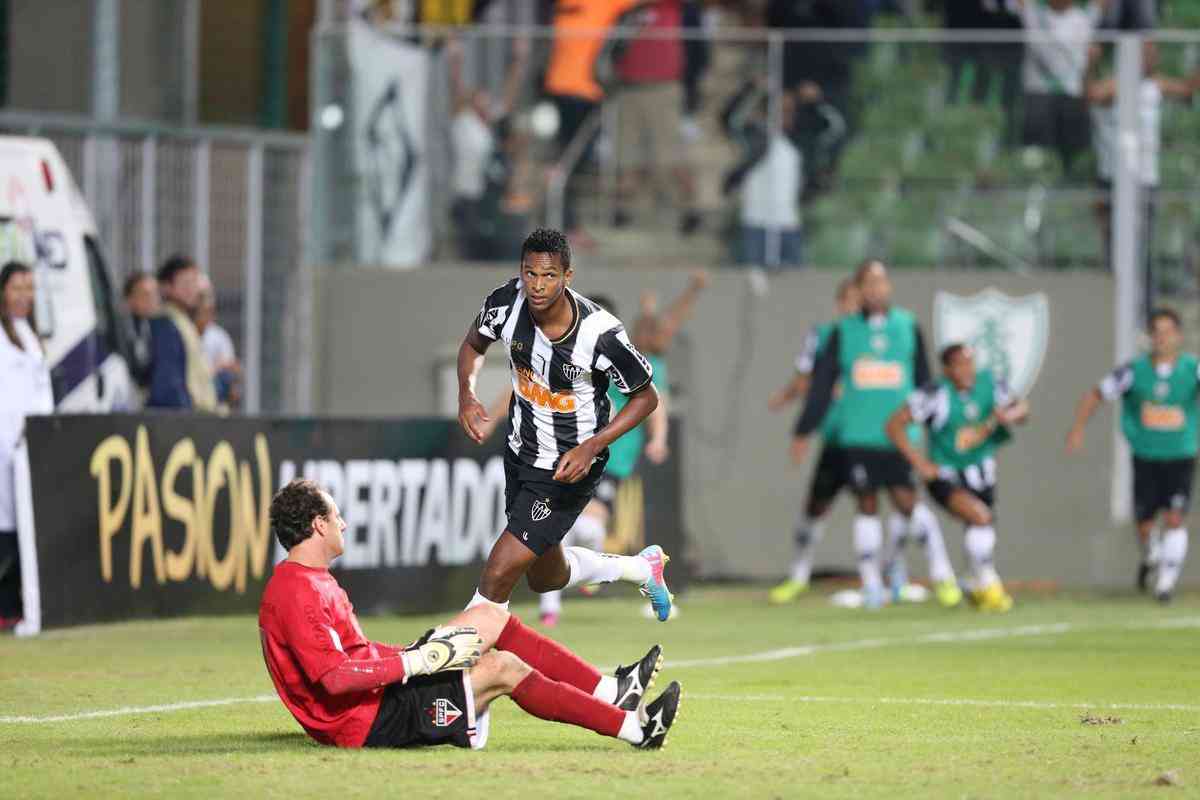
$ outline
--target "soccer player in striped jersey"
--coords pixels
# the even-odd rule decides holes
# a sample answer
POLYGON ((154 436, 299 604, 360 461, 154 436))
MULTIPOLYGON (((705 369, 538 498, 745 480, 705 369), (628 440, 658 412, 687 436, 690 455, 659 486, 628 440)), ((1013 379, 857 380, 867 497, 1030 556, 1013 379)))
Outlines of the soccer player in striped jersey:
MULTIPOLYGON (((845 486, 847 478, 843 465, 843 454, 839 438, 838 423, 841 410, 836 396, 820 429, 823 445, 808 492, 808 498, 799 515, 794 531, 795 556, 788 578, 771 590, 768 597, 771 603, 782 604, 791 602, 808 589, 812 566, 813 551, 823 536, 824 518, 831 509, 838 494, 845 486)), ((772 411, 780 411, 808 392, 814 365, 836 324, 836 320, 814 326, 806 338, 803 351, 796 357, 794 374, 790 382, 770 396, 767 407, 772 411)), ((848 278, 837 285, 836 306, 838 317, 856 313, 860 310, 861 299, 855 282, 848 278)))
POLYGON ((996 379, 990 371, 977 372, 972 350, 959 342, 943 349, 940 358, 944 373, 942 380, 911 393, 907 403, 893 414, 886 425, 889 438, 927 484, 928 491, 943 508, 966 524, 965 551, 971 570, 969 585, 978 607, 986 611, 1007 612, 1014 602, 1005 590, 994 567, 996 532, 993 526, 996 476, 995 454, 997 447, 1011 439, 1009 426, 1024 422, 1028 416, 1028 403, 1012 396, 1004 382, 996 379), (907 429, 913 422, 924 424, 929 432, 928 456, 913 444, 907 429))
MULTIPOLYGON (((854 274, 862 299, 862 312, 840 318, 817 360, 805 409, 796 425, 791 454, 797 463, 805 459, 810 435, 819 428, 831 406, 835 386, 841 380, 844 413, 839 424, 849 482, 859 504, 854 525, 854 540, 866 608, 878 608, 884 601, 881 557, 884 530, 878 515, 878 489, 886 489, 895 508, 908 520, 908 525, 897 531, 888 561, 902 566, 900 552, 910 530, 924 543, 935 591, 942 605, 955 606, 961 599, 937 518, 927 506, 917 500, 911 467, 885 434, 886 421, 916 387, 929 381, 930 375, 922 333, 912 312, 892 306, 892 287, 886 266, 879 260, 867 260, 854 274)), ((893 586, 897 591, 904 580, 893 577, 893 586)))
MULTIPOLYGON (((607 531, 615 509, 615 502, 620 484, 632 476, 644 451, 648 459, 655 464, 663 463, 668 455, 668 425, 665 378, 661 359, 646 353, 653 370, 652 381, 659 394, 659 404, 642 425, 638 425, 612 443, 609 448, 610 456, 594 495, 563 540, 564 547, 573 545, 603 552, 607 531)), ((562 591, 556 590, 542 593, 539 598, 539 618, 544 627, 556 627, 562 613, 562 591)), ((607 394, 614 412, 619 413, 628 400, 615 384, 610 384, 607 394)), ((617 313, 616 304, 608 297, 593 294, 592 301, 613 314, 617 313)), ((597 587, 585 585, 579 587, 582 592, 593 593, 597 587)))
POLYGON ((1188 534, 1183 521, 1189 508, 1198 446, 1197 400, 1200 383, 1200 358, 1182 351, 1182 328, 1179 316, 1171 309, 1157 309, 1149 319, 1151 351, 1116 369, 1082 396, 1065 445, 1069 454, 1082 449, 1086 424, 1101 402, 1121 399, 1121 428, 1133 452, 1133 491, 1137 534, 1142 553, 1136 584, 1141 591, 1148 590, 1150 573, 1157 572, 1154 593, 1161 603, 1169 602, 1187 553, 1188 534), (1165 532, 1156 536, 1155 523, 1160 514, 1165 532))
POLYGON ((514 587, 523 575, 535 593, 620 580, 639 584, 662 622, 669 618, 672 599, 662 572, 669 558, 658 545, 647 546, 638 556, 607 555, 579 546, 562 547, 561 541, 592 498, 603 474, 610 444, 647 418, 659 404, 649 362, 633 345, 618 318, 570 288, 573 273, 567 237, 557 231, 539 228, 529 235, 522 248, 520 274, 489 294, 459 349, 459 422, 474 441, 482 444, 488 413, 475 394, 476 376, 489 345, 501 340, 508 351, 514 393, 510 406, 510 428, 505 453, 507 526, 493 546, 471 605, 488 602, 506 607, 514 587), (630 399, 614 416, 606 393, 611 382, 630 399))

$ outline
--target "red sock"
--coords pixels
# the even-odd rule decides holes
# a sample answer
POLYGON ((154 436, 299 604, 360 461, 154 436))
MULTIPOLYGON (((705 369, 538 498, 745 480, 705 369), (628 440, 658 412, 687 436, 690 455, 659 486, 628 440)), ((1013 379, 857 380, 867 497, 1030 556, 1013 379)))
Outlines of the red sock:
POLYGON ((516 615, 512 615, 497 640, 496 648, 511 652, 527 664, 554 681, 563 682, 590 694, 600 682, 601 673, 591 665, 581 659, 564 646, 524 625, 516 615))
POLYGON ((540 719, 571 724, 586 728, 608 737, 617 737, 627 713, 569 684, 554 681, 534 668, 512 691, 511 698, 523 710, 540 719))

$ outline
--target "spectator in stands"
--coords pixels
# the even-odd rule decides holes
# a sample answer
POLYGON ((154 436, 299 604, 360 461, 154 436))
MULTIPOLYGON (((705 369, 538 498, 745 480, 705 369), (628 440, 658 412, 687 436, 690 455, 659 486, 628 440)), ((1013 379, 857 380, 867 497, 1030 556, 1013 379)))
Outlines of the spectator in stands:
POLYGON ((578 180, 578 165, 587 159, 599 128, 598 108, 606 93, 597 76, 597 68, 608 32, 627 13, 644 4, 647 0, 559 0, 554 7, 553 23, 555 34, 544 82, 544 91, 554 103, 558 113, 557 140, 561 159, 573 142, 583 135, 581 155, 567 181, 563 212, 563 226, 575 246, 587 249, 595 246, 595 242, 582 230, 577 209, 578 180))
MULTIPOLYGON (((1157 190, 1160 181, 1159 166, 1162 108, 1164 100, 1187 101, 1200 89, 1200 71, 1187 80, 1167 75, 1160 71, 1157 44, 1144 40, 1142 54, 1143 78, 1138 88, 1137 101, 1139 150, 1136 161, 1137 177, 1140 189, 1141 219, 1141 238, 1144 248, 1144 266, 1149 271, 1152 267, 1155 210, 1157 206, 1157 190)), ((1102 48, 1093 45, 1090 52, 1086 98, 1091 107, 1093 143, 1096 152, 1098 180, 1105 197, 1096 207, 1107 254, 1111 265, 1111 205, 1108 199, 1115 179, 1117 153, 1118 127, 1116 116, 1117 82, 1115 77, 1100 75, 1102 48)))
POLYGON ((136 271, 128 277, 122 290, 127 313, 127 331, 130 344, 130 368, 131 376, 140 388, 147 389, 150 380, 152 357, 151 319, 159 315, 161 311, 161 306, 158 286, 154 277, 146 272, 136 271))
POLYGON ((1051 148, 1060 155, 1064 171, 1069 172, 1075 158, 1088 144, 1088 116, 1083 94, 1083 85, 1087 68, 1089 45, 1109 0, 1092 0, 1085 9, 1078 7, 1073 0, 1049 0, 1045 7, 1036 0, 1014 0, 1019 10, 1022 23, 1027 33, 1023 68, 1024 100, 1024 144, 1051 148))
POLYGON ((24 419, 30 414, 53 414, 54 402, 50 373, 41 342, 36 330, 33 275, 29 266, 16 262, 9 262, 0 271, 0 411, 0 629, 12 628, 22 617, 21 581, 15 500, 15 457, 23 439, 24 419))
POLYGON ((239 403, 241 396, 241 385, 242 367, 237 357, 232 337, 216 320, 216 293, 209 277, 201 273, 199 283, 197 306, 194 315, 194 320, 209 369, 214 378, 218 401, 231 407, 239 403))
MULTIPOLYGON (((854 110, 851 102, 852 70, 856 57, 864 51, 866 45, 841 41, 796 41, 784 44, 783 84, 785 89, 796 92, 794 137, 805 157, 811 192, 824 191, 832 186, 840 154, 854 123, 854 110)), ((766 11, 766 23, 772 29, 859 29, 867 27, 869 20, 864 5, 848 0, 769 0, 766 11)))
POLYGON ((660 167, 670 173, 681 211, 679 231, 688 236, 699 226, 700 218, 695 209, 695 189, 683 128, 684 92, 684 46, 679 36, 683 21, 683 3, 679 0, 655 0, 639 10, 636 24, 640 32, 624 45, 615 66, 620 85, 616 98, 619 124, 617 147, 619 167, 618 206, 614 222, 618 227, 628 224, 631 218, 629 204, 640 181, 653 178, 660 167))
POLYGON ((160 268, 157 274, 160 291, 164 300, 163 315, 151 320, 152 356, 149 392, 146 405, 151 408, 186 409, 211 412, 217 409, 215 386, 193 318, 197 306, 200 271, 196 264, 187 256, 177 255, 168 259, 160 268))
POLYGON ((456 38, 446 44, 454 103, 454 115, 451 122, 451 142, 454 153, 452 218, 461 239, 463 255, 470 260, 484 261, 505 260, 519 247, 523 233, 529 226, 525 217, 517 212, 514 182, 514 162, 522 145, 512 123, 512 115, 521 87, 530 50, 528 39, 513 40, 512 54, 501 98, 496 102, 488 92, 467 86, 463 76, 463 45, 456 38))
POLYGON ((722 117, 725 130, 743 149, 743 158, 724 178, 723 189, 726 194, 741 190, 740 228, 736 251, 736 263, 774 268, 800 266, 803 262, 803 248, 800 205, 804 187, 804 158, 796 137, 796 92, 785 92, 781 98, 781 131, 772 131, 768 117, 768 99, 763 81, 748 83, 727 105, 722 117))

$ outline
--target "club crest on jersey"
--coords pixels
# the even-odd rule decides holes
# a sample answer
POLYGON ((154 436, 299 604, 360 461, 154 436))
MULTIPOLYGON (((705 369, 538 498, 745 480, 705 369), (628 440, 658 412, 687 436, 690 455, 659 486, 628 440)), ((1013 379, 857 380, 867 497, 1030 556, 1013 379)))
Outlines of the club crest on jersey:
POLYGON ((1019 297, 1011 297, 994 288, 990 287, 975 295, 962 296, 940 291, 935 295, 934 312, 934 333, 938 349, 957 343, 970 344, 975 354, 978 368, 991 370, 997 380, 1003 381, 1016 396, 1026 396, 1034 385, 1043 363, 1048 343, 1049 302, 1046 293, 1037 293, 1019 297))
POLYGON ((450 700, 443 698, 439 698, 429 707, 425 711, 434 726, 439 727, 447 727, 451 725, 462 716, 462 713, 450 700))
POLYGON ((578 365, 566 363, 562 365, 562 373, 567 380, 573 383, 579 380, 586 371, 584 367, 578 365))
POLYGON ((550 516, 551 510, 547 502, 539 500, 533 503, 531 511, 531 517, 534 522, 540 522, 546 519, 550 516))
POLYGON ((979 416, 979 407, 972 401, 968 401, 964 407, 964 414, 968 420, 975 421, 979 416))

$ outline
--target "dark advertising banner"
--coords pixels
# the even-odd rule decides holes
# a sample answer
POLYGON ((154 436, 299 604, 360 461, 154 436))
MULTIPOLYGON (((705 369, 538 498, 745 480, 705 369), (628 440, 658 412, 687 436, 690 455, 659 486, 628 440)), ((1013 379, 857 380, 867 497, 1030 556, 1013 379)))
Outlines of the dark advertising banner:
MULTIPOLYGON (((313 478, 331 493, 347 522, 346 551, 332 568, 362 614, 460 609, 471 596, 481 564, 505 523, 502 436, 479 448, 468 441, 452 419, 358 420, 223 418, 147 414, 102 416, 88 415, 30 418, 26 429, 42 626, 56 626, 157 616, 254 611, 273 564, 284 556, 271 534, 267 509, 274 490, 297 476, 313 478)), ((649 537, 679 559, 670 573, 677 583, 684 578, 678 459, 674 456, 625 488, 610 544, 629 552, 649 537), (632 511, 635 500, 645 504, 645 516, 632 511)))

